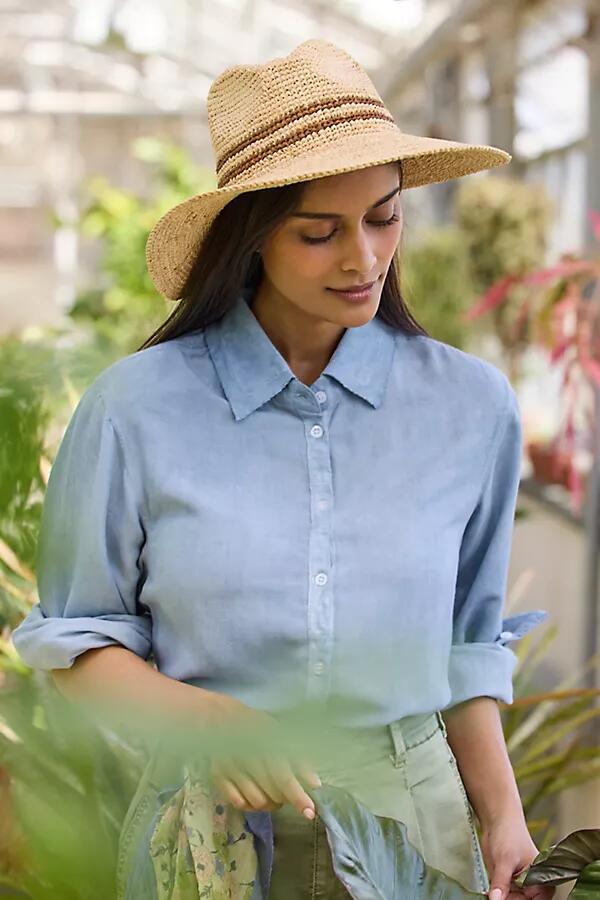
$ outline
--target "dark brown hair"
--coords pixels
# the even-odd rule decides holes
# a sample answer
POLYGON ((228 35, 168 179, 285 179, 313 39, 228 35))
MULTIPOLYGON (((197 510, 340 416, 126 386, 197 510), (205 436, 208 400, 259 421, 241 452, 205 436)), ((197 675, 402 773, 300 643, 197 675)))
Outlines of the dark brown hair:
MULTIPOLYGON (((181 296, 174 311, 144 342, 138 350, 162 343, 192 331, 205 327, 221 318, 233 307, 245 287, 258 288, 263 276, 262 261, 258 252, 268 235, 299 205, 306 182, 298 182, 282 186, 243 193, 229 202, 216 217, 203 242, 182 290, 181 296)), ((400 292, 397 254, 395 254, 387 273, 376 315, 391 327, 409 334, 427 335, 426 331, 414 318, 400 292)), ((402 188, 402 169, 399 162, 400 184, 402 188)))

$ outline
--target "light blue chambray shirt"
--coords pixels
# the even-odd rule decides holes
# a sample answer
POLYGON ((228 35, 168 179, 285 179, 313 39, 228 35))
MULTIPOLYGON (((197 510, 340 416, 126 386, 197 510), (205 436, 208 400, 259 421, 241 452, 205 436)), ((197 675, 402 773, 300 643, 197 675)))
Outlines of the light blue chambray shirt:
POLYGON ((522 436, 517 398, 506 376, 491 363, 432 338, 399 333, 378 319, 345 331, 326 368, 310 387, 299 381, 251 312, 252 297, 246 291, 219 323, 125 357, 105 369, 84 392, 62 440, 47 487, 38 550, 39 602, 12 635, 24 662, 40 669, 66 668, 86 649, 119 644, 147 659, 151 651, 159 669, 170 677, 234 696, 253 707, 274 712, 299 702, 323 701, 348 725, 378 726, 407 715, 433 712, 483 694, 510 703, 516 654, 507 646, 548 616, 543 610, 502 618, 522 450, 522 436))

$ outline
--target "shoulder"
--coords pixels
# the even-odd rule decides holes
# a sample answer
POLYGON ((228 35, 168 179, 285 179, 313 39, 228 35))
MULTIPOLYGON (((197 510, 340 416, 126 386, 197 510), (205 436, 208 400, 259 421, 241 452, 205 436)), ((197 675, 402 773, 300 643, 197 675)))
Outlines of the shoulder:
POLYGON ((491 362, 475 354, 425 335, 410 336, 398 334, 398 342, 402 348, 398 356, 401 364, 403 356, 407 356, 425 398, 436 398, 444 405, 454 410, 462 410, 470 416, 498 417, 502 418, 517 406, 516 395, 509 379, 503 371, 491 362))
POLYGON ((110 364, 95 377, 82 394, 80 405, 102 409, 109 419, 121 422, 133 418, 136 410, 141 412, 157 403, 163 404, 171 396, 180 397, 187 387, 193 384, 195 378, 202 377, 202 372, 208 352, 201 329, 127 355, 110 364))

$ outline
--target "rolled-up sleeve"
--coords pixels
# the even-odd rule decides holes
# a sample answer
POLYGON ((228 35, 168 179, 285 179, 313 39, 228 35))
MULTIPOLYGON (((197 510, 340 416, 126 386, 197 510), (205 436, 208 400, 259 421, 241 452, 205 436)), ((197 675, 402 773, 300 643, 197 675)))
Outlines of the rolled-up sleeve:
POLYGON ((70 668, 77 656, 90 649, 111 645, 121 645, 144 658, 151 652, 152 616, 137 602, 144 572, 140 560, 145 538, 142 495, 135 466, 126 464, 123 439, 116 431, 102 394, 92 386, 84 393, 69 422, 51 470, 46 491, 38 540, 36 570, 39 601, 12 634, 13 643, 24 662, 36 669, 70 668))
POLYGON ((523 636, 549 616, 545 610, 537 610, 502 619, 522 458, 522 426, 517 396, 506 378, 507 397, 492 444, 486 475, 478 502, 464 530, 460 551, 454 603, 452 644, 449 665, 449 679, 451 698, 448 707, 478 696, 487 696, 509 703, 513 702, 513 673, 518 657, 506 644, 523 636))

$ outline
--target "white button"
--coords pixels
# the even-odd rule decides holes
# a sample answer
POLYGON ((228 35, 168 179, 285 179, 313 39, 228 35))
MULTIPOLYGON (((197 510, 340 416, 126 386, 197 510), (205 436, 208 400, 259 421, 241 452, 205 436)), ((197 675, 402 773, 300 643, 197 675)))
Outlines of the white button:
POLYGON ((313 437, 321 437, 323 433, 323 428, 319 425, 317 424, 312 427, 310 432, 313 437))
POLYGON ((328 500, 323 498, 323 499, 318 500, 317 505, 318 509, 322 510, 327 509, 329 505, 329 501, 328 500))
POLYGON ((319 662, 315 664, 314 669, 314 673, 318 675, 323 673, 324 669, 324 665, 323 662, 319 662))
POLYGON ((315 577, 315 580, 316 584, 320 585, 324 585, 328 582, 328 577, 326 573, 320 572, 322 573, 318 573, 315 577))
POLYGON ((501 640, 502 639, 510 639, 514 637, 514 633, 509 631, 502 631, 500 635, 501 640))
POLYGON ((323 403, 327 400, 327 396, 326 392, 322 390, 318 390, 315 394, 316 397, 319 402, 319 403, 323 403))

